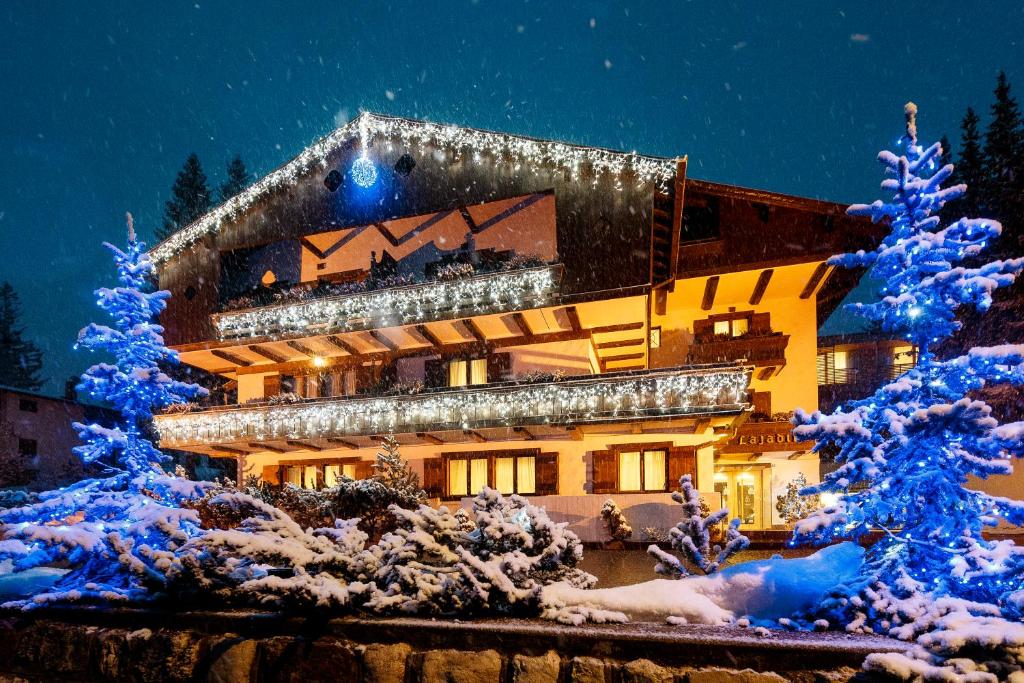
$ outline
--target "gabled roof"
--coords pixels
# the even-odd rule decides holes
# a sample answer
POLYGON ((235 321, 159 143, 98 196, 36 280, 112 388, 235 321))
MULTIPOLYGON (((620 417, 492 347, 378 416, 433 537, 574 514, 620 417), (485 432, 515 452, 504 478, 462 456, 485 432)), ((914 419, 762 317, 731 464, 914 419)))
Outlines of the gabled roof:
POLYGON ((293 159, 265 176, 245 190, 181 229, 153 248, 149 254, 159 264, 208 235, 217 233, 222 225, 239 216, 259 201, 280 189, 289 186, 315 169, 324 169, 331 154, 344 146, 357 135, 365 146, 376 137, 399 141, 410 146, 424 143, 505 155, 538 164, 562 167, 568 171, 575 171, 584 165, 596 173, 619 174, 630 170, 639 181, 665 185, 676 173, 676 159, 648 156, 600 148, 582 146, 515 135, 363 112, 356 118, 314 143, 293 159))

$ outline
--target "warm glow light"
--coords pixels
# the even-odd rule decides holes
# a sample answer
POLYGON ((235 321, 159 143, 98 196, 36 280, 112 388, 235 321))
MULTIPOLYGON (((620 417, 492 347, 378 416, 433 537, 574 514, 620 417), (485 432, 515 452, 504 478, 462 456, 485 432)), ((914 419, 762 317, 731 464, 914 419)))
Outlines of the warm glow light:
POLYGON ((834 506, 839 502, 839 497, 836 493, 826 492, 821 494, 820 495, 819 499, 822 507, 826 508, 834 506))
POLYGON ((312 362, 315 367, 323 367, 327 365, 327 359, 321 356, 315 356, 312 358, 312 362))

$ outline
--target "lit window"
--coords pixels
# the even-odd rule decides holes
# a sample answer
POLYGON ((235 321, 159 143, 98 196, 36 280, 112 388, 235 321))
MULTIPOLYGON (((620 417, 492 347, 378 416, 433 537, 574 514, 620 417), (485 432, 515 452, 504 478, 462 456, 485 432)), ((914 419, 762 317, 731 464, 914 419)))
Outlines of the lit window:
POLYGON ((450 361, 449 368, 449 386, 454 387, 467 386, 467 362, 463 360, 450 361))
POLYGON ((532 494, 536 492, 536 458, 532 455, 517 455, 505 453, 497 456, 482 455, 466 457, 450 457, 447 461, 447 491, 449 497, 475 496, 486 485, 503 494, 532 494))
POLYGON ((662 331, 661 327, 654 327, 650 329, 650 349, 656 349, 660 348, 661 344, 661 333, 662 331))
POLYGON ((470 461, 469 486, 469 490, 472 495, 476 495, 483 488, 488 485, 488 463, 486 458, 475 458, 470 461))
POLYGON ((324 484, 327 488, 336 486, 341 482, 342 478, 356 479, 356 466, 354 462, 345 464, 325 465, 324 470, 324 484))
POLYGON ((508 494, 514 492, 515 463, 512 457, 495 458, 495 489, 504 494, 508 494))
POLYGON ((313 466, 307 466, 303 467, 303 478, 302 487, 309 489, 317 489, 318 469, 315 465, 313 466))
POLYGON ((626 492, 657 491, 667 491, 667 451, 662 449, 639 451, 628 451, 620 452, 618 457, 619 477, 619 491, 626 492))
POLYGON ((663 450, 644 451, 643 472, 644 476, 643 487, 645 491, 662 491, 666 490, 666 479, 667 475, 666 462, 666 452, 663 450))
POLYGON ((530 456, 516 458, 517 466, 517 492, 520 494, 531 494, 536 492, 536 462, 535 457, 530 456))
POLYGON ((893 348, 893 357, 895 365, 909 365, 914 363, 914 347, 910 345, 901 345, 893 348))
POLYGON ((284 482, 290 484, 297 486, 302 486, 302 477, 303 473, 301 467, 293 466, 284 467, 284 482))
POLYGON ((716 321, 714 324, 714 333, 717 337, 717 335, 730 336, 730 327, 728 319, 722 321, 716 321))
POLYGON ((846 351, 836 351, 833 355, 834 368, 837 370, 846 370, 848 366, 848 357, 846 351))
POLYGON ((487 384, 487 359, 484 358, 470 360, 470 385, 487 384))
POLYGON ((741 336, 747 333, 749 329, 749 319, 745 317, 743 318, 738 318, 731 321, 732 325, 732 336, 737 337, 741 336))
POLYGON ((623 452, 619 454, 619 491, 641 491, 641 453, 637 451, 635 452, 623 452))
POLYGON ((448 494, 453 497, 467 495, 468 487, 468 461, 464 459, 452 459, 448 461, 448 494))

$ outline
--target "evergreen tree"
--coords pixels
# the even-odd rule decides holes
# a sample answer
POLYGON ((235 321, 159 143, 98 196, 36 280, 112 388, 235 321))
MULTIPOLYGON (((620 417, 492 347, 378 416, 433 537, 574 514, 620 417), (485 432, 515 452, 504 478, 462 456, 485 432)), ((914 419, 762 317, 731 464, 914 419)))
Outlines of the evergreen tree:
POLYGON ((1002 250, 1016 253, 1021 243, 1024 230, 1024 124, 1017 102, 1010 92, 1010 86, 1004 72, 1000 72, 995 90, 995 101, 991 107, 992 119, 985 134, 984 153, 984 166, 987 183, 986 193, 987 201, 986 208, 1000 220, 1004 227, 1004 234, 1000 241, 1002 250))
POLYGON ((58 563, 70 569, 51 589, 20 602, 25 610, 53 602, 150 600, 168 587, 174 563, 174 551, 201 532, 199 514, 181 504, 201 496, 209 485, 168 476, 159 464, 169 459, 153 446, 147 435, 153 412, 172 403, 186 401, 202 389, 172 380, 157 367, 159 362, 177 357, 163 344, 161 327, 153 321, 165 307, 169 292, 148 290, 154 267, 143 244, 136 241, 129 215, 129 238, 127 251, 106 245, 113 252, 121 286, 96 289, 97 305, 113 318, 113 326, 91 324, 80 332, 78 346, 109 354, 114 362, 93 364, 83 375, 79 390, 114 407, 120 415, 113 426, 74 423, 84 444, 73 449, 80 458, 106 473, 102 478, 87 478, 68 487, 40 494, 38 504, 0 511, 1 561, 11 560, 13 573, 58 563))
POLYGON ((177 176, 172 189, 172 198, 166 202, 165 206, 163 227, 156 230, 158 240, 164 240, 176 231, 194 221, 210 209, 212 205, 211 194, 207 184, 207 178, 195 153, 189 155, 177 176))
POLYGON ((794 541, 828 542, 837 537, 857 537, 879 528, 887 534, 870 548, 863 578, 892 586, 919 584, 938 596, 949 595, 993 603, 1023 580, 1021 556, 1013 544, 985 541, 981 531, 1005 519, 1014 525, 1024 522, 1024 503, 966 488, 969 478, 1011 473, 1011 457, 1024 455, 1024 423, 998 424, 988 405, 968 394, 988 385, 1024 384, 1024 346, 1006 345, 971 349, 964 355, 944 361, 935 356, 935 347, 960 327, 955 313, 962 307, 989 308, 994 290, 1009 285, 1024 268, 1024 258, 968 266, 1000 233, 1000 224, 994 220, 962 218, 945 228, 933 213, 964 194, 964 186, 941 187, 954 171, 951 165, 935 169, 941 150, 937 143, 925 149, 917 144, 916 106, 906 105, 907 133, 901 140, 902 155, 883 150, 878 157, 887 170, 882 189, 893 194, 891 201, 849 207, 848 214, 869 216, 890 226, 889 233, 875 250, 832 257, 831 265, 868 268, 883 284, 877 303, 854 303, 850 309, 918 348, 918 361, 912 369, 868 397, 843 406, 830 415, 795 413, 797 439, 817 441, 816 448, 837 447, 837 469, 803 493, 839 493, 838 504, 818 511, 796 525, 794 541))
POLYGON ((32 342, 23 338, 24 330, 19 323, 21 312, 19 297, 13 287, 9 283, 5 282, 0 285, 0 384, 12 387, 33 391, 40 389, 46 382, 38 376, 42 367, 42 351, 32 342))
POLYGON ((972 108, 968 107, 961 124, 961 134, 960 149, 955 174, 956 183, 966 184, 966 190, 961 198, 950 203, 958 210, 959 215, 976 215, 985 209, 980 198, 987 188, 984 158, 981 146, 981 140, 978 128, 979 118, 972 108))
POLYGON ((227 179, 220 187, 220 200, 223 202, 238 194, 249 186, 252 179, 241 157, 236 155, 227 165, 227 179))

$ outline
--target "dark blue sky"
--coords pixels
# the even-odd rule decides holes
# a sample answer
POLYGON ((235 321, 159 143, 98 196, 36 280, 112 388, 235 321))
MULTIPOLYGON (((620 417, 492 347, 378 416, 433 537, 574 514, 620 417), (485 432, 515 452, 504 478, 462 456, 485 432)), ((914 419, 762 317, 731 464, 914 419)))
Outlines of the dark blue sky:
POLYGON ((1005 68, 1018 93, 1024 92, 1024 6, 1019 2, 844 3, 816 2, 759 3, 691 2, 609 3, 454 1, 281 3, 253 2, 145 3, 47 3, 7 0, 0 9, 0 279, 9 279, 22 295, 30 333, 46 351, 47 391, 60 392, 65 377, 78 373, 93 359, 70 350, 77 330, 94 316, 92 289, 111 280, 112 267, 99 241, 123 239, 123 212, 132 210, 144 236, 158 223, 174 175, 189 152, 198 153, 212 181, 219 184, 228 157, 238 152, 256 174, 263 174, 362 109, 670 156, 688 153, 695 177, 842 201, 873 199, 879 178, 873 155, 900 133, 902 103, 911 98, 921 107, 921 136, 958 138, 958 122, 969 103, 987 114, 997 71, 1005 68))

